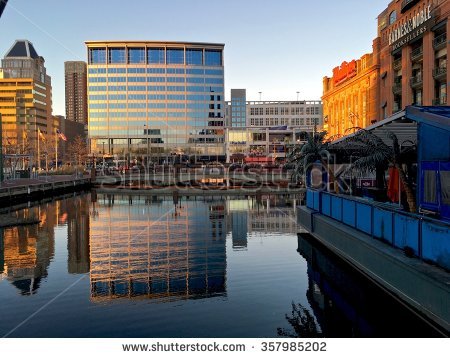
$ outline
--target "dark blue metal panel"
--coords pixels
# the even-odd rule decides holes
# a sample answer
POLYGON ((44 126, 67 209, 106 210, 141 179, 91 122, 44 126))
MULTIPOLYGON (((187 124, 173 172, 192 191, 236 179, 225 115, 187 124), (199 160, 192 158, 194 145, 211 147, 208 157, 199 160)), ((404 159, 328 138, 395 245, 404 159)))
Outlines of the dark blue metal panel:
POLYGON ((342 221, 342 198, 334 196, 332 197, 331 206, 332 206, 331 215, 334 219, 341 221, 342 221))
POLYGON ((422 225, 422 259, 430 260, 436 263, 440 266, 450 270, 450 228, 447 226, 431 223, 424 221, 422 225))
POLYGON ((447 198, 444 197, 443 187, 444 183, 442 182, 442 178, 441 176, 443 172, 450 172, 450 161, 446 161, 448 162, 440 162, 439 169, 439 171, 440 177, 439 182, 440 185, 439 190, 440 214, 441 218, 447 221, 450 221, 450 203, 447 198))
POLYGON ((323 192, 322 193, 322 198, 321 202, 322 206, 321 205, 322 210, 321 211, 324 215, 329 216, 331 216, 331 195, 327 193, 323 192))
POLYGON ((356 227, 360 230, 370 235, 372 234, 371 229, 372 231, 372 216, 371 211, 372 209, 370 205, 362 204, 363 203, 358 203, 356 204, 357 216, 357 220, 356 227))
POLYGON ((424 123, 420 123, 418 127, 418 134, 419 140, 418 145, 418 149, 420 152, 420 161, 435 161, 440 160, 447 161, 450 157, 450 131, 428 125, 424 123))
POLYGON ((394 245, 400 249, 404 249, 405 247, 409 247, 413 249, 415 255, 419 255, 419 219, 411 217, 406 216, 398 213, 394 213, 394 245))
POLYGON ((344 223, 353 227, 357 226, 356 225, 356 203, 353 201, 345 199, 343 199, 343 211, 342 215, 344 223))
POLYGON ((315 210, 319 211, 320 209, 320 192, 316 191, 314 191, 314 196, 313 200, 314 204, 313 206, 314 210, 315 210))
POLYGON ((385 210, 375 207, 374 210, 374 214, 373 219, 374 217, 373 230, 373 235, 377 238, 385 240, 391 243, 393 242, 393 230, 392 226, 393 216, 392 211, 385 210))
POLYGON ((308 189, 306 193, 306 204, 309 209, 314 209, 314 192, 308 189))

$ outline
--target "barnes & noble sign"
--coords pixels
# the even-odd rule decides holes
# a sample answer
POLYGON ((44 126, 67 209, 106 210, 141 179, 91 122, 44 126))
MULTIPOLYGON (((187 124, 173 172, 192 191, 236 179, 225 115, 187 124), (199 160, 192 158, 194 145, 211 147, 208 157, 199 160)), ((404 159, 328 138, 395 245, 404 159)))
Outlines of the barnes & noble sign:
POLYGON ((432 21, 434 17, 432 13, 431 5, 428 5, 416 13, 409 16, 404 19, 400 20, 397 25, 394 29, 390 31, 389 36, 389 43, 392 47, 392 52, 408 44, 423 34, 430 30, 432 21))

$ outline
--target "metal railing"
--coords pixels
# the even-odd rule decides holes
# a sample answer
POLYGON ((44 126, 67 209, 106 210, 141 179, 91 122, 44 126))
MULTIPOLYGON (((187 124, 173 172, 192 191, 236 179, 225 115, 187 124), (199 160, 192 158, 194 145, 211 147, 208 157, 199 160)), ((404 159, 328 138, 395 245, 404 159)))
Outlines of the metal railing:
POLYGON ((396 93, 401 93, 402 91, 402 86, 401 82, 394 82, 394 84, 392 88, 393 93, 398 94, 396 93))
POLYGON ((433 70, 433 77, 437 78, 443 76, 445 76, 447 73, 447 67, 445 66, 441 66, 443 67, 438 67, 434 69, 433 70))
POLYGON ((435 49, 440 47, 446 44, 447 38, 447 34, 445 33, 442 34, 436 37, 433 41, 433 46, 435 49))
POLYGON ((398 248, 411 250, 420 259, 431 262, 445 269, 450 269, 450 261, 447 256, 450 246, 448 238, 450 231, 450 223, 402 211, 397 205, 380 203, 361 198, 308 189, 306 195, 306 204, 308 208, 368 235, 398 248))
POLYGON ((411 60, 415 60, 421 58, 423 54, 423 47, 421 46, 415 49, 411 52, 411 60))
POLYGON ((412 6, 414 3, 418 1, 419 0, 403 0, 401 6, 401 11, 402 13, 412 6))
POLYGON ((442 96, 438 98, 433 100, 433 105, 438 106, 443 105, 447 105, 447 96, 442 96))
POLYGON ((412 87, 416 87, 421 85, 423 82, 423 80, 422 75, 416 75, 410 79, 410 84, 412 87))

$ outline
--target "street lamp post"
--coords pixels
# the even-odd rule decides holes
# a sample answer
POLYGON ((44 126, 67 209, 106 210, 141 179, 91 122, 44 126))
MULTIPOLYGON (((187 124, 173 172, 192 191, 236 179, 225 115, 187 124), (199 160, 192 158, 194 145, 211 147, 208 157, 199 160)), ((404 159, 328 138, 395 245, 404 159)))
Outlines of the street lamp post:
POLYGON ((150 150, 149 139, 149 125, 148 127, 145 123, 144 126, 144 135, 146 135, 147 151, 147 156, 146 165, 148 169, 149 164, 150 154, 149 155, 150 150))
POLYGON ((104 170, 105 164, 105 143, 103 140, 102 145, 102 151, 103 159, 102 164, 104 170))

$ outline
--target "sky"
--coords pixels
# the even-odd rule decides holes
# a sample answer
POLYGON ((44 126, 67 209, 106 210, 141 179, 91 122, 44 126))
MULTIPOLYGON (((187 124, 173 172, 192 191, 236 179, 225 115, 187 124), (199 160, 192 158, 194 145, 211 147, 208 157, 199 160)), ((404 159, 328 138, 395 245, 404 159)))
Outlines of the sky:
POLYGON ((372 51, 372 43, 377 34, 377 17, 387 6, 390 0, 276 0, 52 0, 9 0, 0 22, 0 57, 4 56, 16 39, 27 39, 32 42, 39 55, 44 57, 48 75, 52 77, 54 114, 65 115, 64 88, 64 62, 76 60, 88 61, 84 42, 88 40, 137 40, 202 42, 225 43, 225 98, 229 99, 231 88, 247 88, 247 100, 296 100, 298 91, 300 100, 319 100, 322 94, 322 77, 332 75, 332 69, 345 61, 350 61, 372 51))

